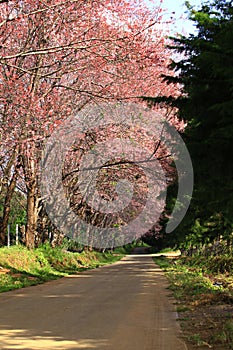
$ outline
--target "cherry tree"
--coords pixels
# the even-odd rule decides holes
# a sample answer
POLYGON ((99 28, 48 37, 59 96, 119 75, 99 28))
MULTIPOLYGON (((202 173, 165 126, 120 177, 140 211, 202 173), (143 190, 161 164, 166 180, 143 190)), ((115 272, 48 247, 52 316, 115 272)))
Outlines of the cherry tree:
MULTIPOLYGON (((39 166, 44 143, 54 130, 68 118, 88 104, 98 103, 102 101, 136 100, 142 96, 176 95, 180 92, 175 85, 164 83, 160 76, 167 73, 170 60, 169 53, 165 46, 166 42, 164 33, 161 26, 162 14, 160 3, 152 10, 148 9, 143 1, 112 1, 104 0, 94 1, 90 0, 42 1, 22 0, 24 1, 4 1, 0 3, 0 83, 1 87, 0 98, 1 137, 0 142, 0 155, 4 171, 3 178, 12 179, 12 184, 8 190, 8 209, 12 191, 20 173, 26 186, 27 207, 26 245, 33 248, 40 207, 40 192, 38 184, 39 166)), ((167 109, 160 108, 161 118, 166 118, 168 114, 167 109)), ((1 235, 3 239, 5 227, 3 224, 1 235)))

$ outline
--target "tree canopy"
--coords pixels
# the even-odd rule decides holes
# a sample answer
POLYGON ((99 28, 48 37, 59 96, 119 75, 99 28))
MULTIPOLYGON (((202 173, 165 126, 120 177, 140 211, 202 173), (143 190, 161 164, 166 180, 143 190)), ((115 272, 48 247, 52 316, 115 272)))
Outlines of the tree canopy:
MULTIPOLYGON (((39 219, 43 212, 39 183, 40 162, 45 142, 57 127, 62 126, 69 117, 75 115, 85 107, 108 101, 139 101, 139 96, 152 94, 156 95, 162 92, 168 95, 178 93, 175 85, 167 86, 161 78, 161 73, 167 73, 170 57, 161 23, 162 17, 160 2, 152 8, 147 7, 144 1, 117 1, 113 0, 89 1, 72 0, 62 1, 55 0, 43 1, 24 0, 20 1, 0 1, 0 88, 0 188, 4 210, 2 222, 0 226, 0 245, 4 243, 13 195, 16 187, 26 195, 26 245, 33 248, 36 234, 38 236, 39 219)), ((159 109, 161 118, 166 118, 166 109, 159 109)), ((135 129, 134 134, 140 135, 135 129)))
POLYGON ((191 156, 194 168, 195 180, 193 198, 189 212, 185 219, 176 232, 169 238, 174 243, 181 242, 185 245, 210 242, 222 236, 229 240, 232 238, 233 224, 232 216, 233 208, 233 76, 233 12, 232 1, 217 0, 211 3, 205 3, 198 11, 186 1, 190 16, 196 26, 196 32, 187 37, 181 36, 174 38, 174 45, 169 47, 176 54, 171 66, 176 72, 175 76, 163 76, 168 84, 175 82, 181 84, 181 95, 177 98, 161 96, 147 100, 153 103, 165 103, 178 108, 177 116, 187 123, 184 137, 191 156))

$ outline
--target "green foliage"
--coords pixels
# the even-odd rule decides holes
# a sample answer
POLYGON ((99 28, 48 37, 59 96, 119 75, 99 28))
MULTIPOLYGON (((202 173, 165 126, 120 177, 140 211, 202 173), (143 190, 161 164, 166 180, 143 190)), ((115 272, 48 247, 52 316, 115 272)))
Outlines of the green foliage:
MULTIPOLYGON (((221 236, 228 240, 233 230, 233 180, 232 176, 233 170, 233 120, 232 116, 233 108, 233 14, 232 1, 219 0, 211 3, 204 3, 199 10, 195 10, 193 6, 187 3, 191 18, 195 23, 197 30, 197 34, 173 38, 174 45, 170 46, 171 50, 182 54, 179 61, 173 61, 171 68, 176 70, 176 76, 164 77, 168 83, 179 82, 182 86, 182 95, 176 99, 161 97, 150 99, 149 103, 166 103, 178 109, 178 117, 185 120, 188 124, 184 135, 184 139, 190 153, 194 168, 195 178, 194 191, 190 209, 184 221, 174 234, 175 239, 168 237, 169 242, 186 245, 199 244, 210 242, 221 236)), ((168 204, 173 200, 174 196, 169 196, 168 204)))
POLYGON ((190 336, 189 339, 190 341, 198 346, 206 345, 204 344, 206 343, 202 340, 200 335, 198 334, 194 334, 190 336))
POLYGON ((75 253, 69 252, 60 247, 52 248, 48 243, 33 250, 29 250, 22 246, 16 246, 0 248, 0 292, 5 292, 5 291, 45 282, 46 281, 59 278, 69 274, 74 274, 80 271, 92 268, 96 268, 105 264, 112 263, 120 259, 123 255, 115 255, 109 252, 104 253, 84 251, 80 253, 75 253))
MULTIPOLYGON (((227 287, 221 288, 215 286, 210 276, 216 276, 220 273, 225 273, 226 275, 233 270, 233 258, 228 256, 224 257, 212 258, 207 259, 202 257, 182 257, 174 260, 163 257, 158 257, 154 258, 155 263, 157 264, 165 271, 170 283, 170 288, 177 299, 183 302, 187 300, 194 302, 200 300, 200 296, 203 299, 207 298, 210 303, 214 303, 219 299, 220 301, 223 296, 227 298, 231 301, 233 296, 233 291, 227 287)), ((223 285, 228 286, 227 277, 226 276, 223 285)))
POLYGON ((66 236, 65 238, 63 238, 62 242, 61 247, 66 250, 72 252, 82 252, 84 250, 84 246, 82 245, 78 242, 74 240, 70 239, 69 240, 66 236))
POLYGON ((204 293, 215 293, 215 289, 211 285, 208 279, 205 279, 202 275, 201 271, 199 269, 195 270, 189 270, 188 266, 180 264, 178 260, 174 261, 168 260, 167 258, 163 258, 154 258, 155 263, 159 265, 166 273, 166 277, 167 275, 170 284, 169 289, 173 291, 175 298, 183 303, 190 299, 193 301, 197 299, 204 293))
MULTIPOLYGON (((138 246, 138 243, 136 242, 132 242, 134 243, 130 243, 125 245, 121 247, 118 247, 114 248, 114 253, 117 254, 130 254, 134 248, 138 246)), ((141 246, 148 246, 144 243, 141 243, 141 246)))
POLYGON ((168 259, 162 256, 154 258, 155 263, 158 265, 165 271, 169 270, 171 268, 171 264, 168 259))
POLYGON ((229 273, 232 274, 233 272, 233 257, 230 255, 225 254, 227 255, 217 256, 210 256, 208 257, 200 255, 198 257, 197 255, 191 258, 189 257, 184 258, 181 260, 182 264, 188 265, 190 267, 195 267, 200 269, 204 272, 207 272, 213 274, 225 274, 229 273))
POLYGON ((210 348, 233 349, 233 322, 231 308, 233 297, 232 285, 233 285, 232 273, 227 272, 227 268, 224 268, 224 274, 219 274, 219 264, 226 267, 227 263, 232 265, 232 257, 230 255, 216 258, 206 258, 202 256, 196 257, 180 257, 176 259, 168 259, 164 257, 155 258, 155 262, 164 270, 169 282, 169 289, 172 290, 173 294, 176 299, 177 309, 184 337, 192 344, 199 346, 207 346, 210 348), (220 285, 215 284, 216 281, 221 281, 220 285), (226 311, 228 307, 229 313, 226 311))
MULTIPOLYGON (((9 224, 11 225, 12 232, 15 232, 15 228, 16 224, 22 225, 26 223, 26 200, 25 196, 21 193, 17 191, 15 191, 13 195, 11 208, 9 224)), ((4 216, 3 215, 4 205, 5 191, 3 188, 3 190, 0 194, 0 217, 4 216)))
POLYGON ((220 343, 220 344, 224 344, 229 346, 229 349, 233 349, 233 322, 230 320, 228 320, 228 321, 224 323, 223 328, 220 332, 218 332, 215 334, 213 334, 212 339, 213 344, 220 343))

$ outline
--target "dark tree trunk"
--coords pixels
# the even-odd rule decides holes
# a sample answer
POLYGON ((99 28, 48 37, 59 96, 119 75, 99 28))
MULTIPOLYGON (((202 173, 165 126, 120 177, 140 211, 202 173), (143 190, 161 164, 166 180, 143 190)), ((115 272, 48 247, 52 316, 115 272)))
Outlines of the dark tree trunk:
POLYGON ((11 207, 11 201, 15 190, 17 179, 18 174, 17 171, 15 171, 9 185, 7 189, 7 192, 5 198, 4 205, 3 216, 1 224, 1 244, 3 243, 4 245, 5 241, 6 233, 10 215, 11 207))
POLYGON ((37 210, 37 192, 36 181, 34 178, 34 180, 30 182, 30 186, 28 186, 27 201, 27 220, 25 236, 25 241, 27 248, 32 249, 35 247, 35 238, 37 226, 37 219, 38 215, 37 210))

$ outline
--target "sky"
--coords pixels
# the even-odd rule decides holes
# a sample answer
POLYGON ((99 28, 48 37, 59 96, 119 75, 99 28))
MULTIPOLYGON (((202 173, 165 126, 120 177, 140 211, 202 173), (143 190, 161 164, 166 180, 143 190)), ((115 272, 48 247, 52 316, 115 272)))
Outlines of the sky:
MULTIPOLYGON (((185 35, 189 34, 194 32, 195 28, 190 20, 186 19, 178 19, 182 16, 188 17, 188 14, 185 14, 186 9, 187 11, 185 4, 184 6, 185 0, 164 0, 163 3, 162 7, 167 9, 167 15, 169 19, 171 16, 175 18, 175 25, 172 25, 171 30, 175 33, 181 33, 185 35), (172 12, 176 12, 173 15, 172 12)), ((201 7, 200 6, 203 1, 201 0, 190 0, 190 4, 197 8, 201 7)))

